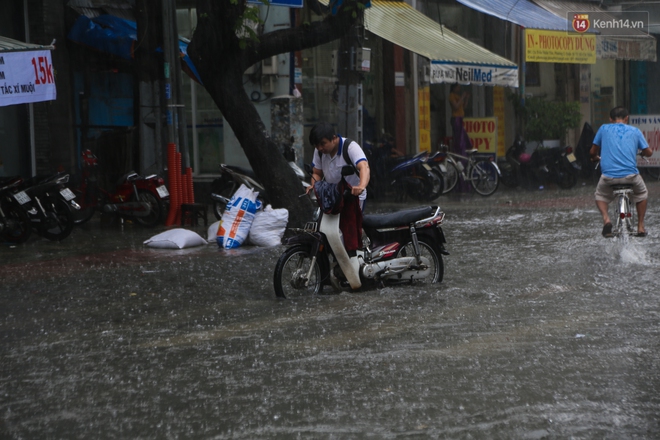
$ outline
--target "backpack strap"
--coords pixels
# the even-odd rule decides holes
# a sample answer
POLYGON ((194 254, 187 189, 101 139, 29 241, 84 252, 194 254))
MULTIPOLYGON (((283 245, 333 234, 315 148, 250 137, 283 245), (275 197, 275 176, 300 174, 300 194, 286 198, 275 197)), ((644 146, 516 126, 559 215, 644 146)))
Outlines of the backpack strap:
POLYGON ((350 158, 348 152, 348 146, 353 142, 355 142, 353 140, 349 138, 345 138, 344 142, 342 146, 342 154, 344 159, 346 163, 351 165, 354 169, 357 176, 359 177, 360 175, 359 171, 355 165, 350 158))

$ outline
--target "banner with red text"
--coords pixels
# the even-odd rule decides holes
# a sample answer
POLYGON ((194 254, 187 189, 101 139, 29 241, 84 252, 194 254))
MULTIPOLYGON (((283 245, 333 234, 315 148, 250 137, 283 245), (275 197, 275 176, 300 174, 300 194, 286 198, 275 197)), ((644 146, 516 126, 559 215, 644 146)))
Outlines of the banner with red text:
POLYGON ((479 153, 486 153, 496 155, 498 151, 497 118, 495 117, 487 117, 485 118, 463 118, 463 124, 464 128, 472 142, 473 147, 478 149, 479 153))
POLYGON ((37 50, 35 51, 11 52, 0 52, 0 107, 14 104, 29 103, 52 100, 56 99, 56 90, 50 50, 37 50))
POLYGON ((641 130, 647 142, 653 153, 653 155, 645 160, 638 156, 637 163, 638 167, 660 167, 660 115, 629 115, 629 124, 635 126, 641 130))

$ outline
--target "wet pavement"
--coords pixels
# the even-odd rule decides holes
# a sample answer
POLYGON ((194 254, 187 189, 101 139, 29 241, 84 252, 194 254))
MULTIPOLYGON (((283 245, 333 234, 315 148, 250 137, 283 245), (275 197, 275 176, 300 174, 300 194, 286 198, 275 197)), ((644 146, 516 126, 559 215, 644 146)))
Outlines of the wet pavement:
MULTIPOLYGON (((489 199, 474 195, 442 197, 437 200, 447 214, 444 228, 451 256, 445 258, 445 278, 441 284, 408 286, 276 301, 272 285, 273 268, 283 248, 246 247, 224 252, 214 244, 181 250, 151 249, 141 243, 166 228, 146 229, 133 225, 104 224, 97 219, 74 230, 72 236, 57 244, 33 236, 26 245, 0 247, 0 438, 87 439, 91 438, 216 439, 391 439, 395 438, 518 439, 660 439, 660 246, 660 182, 649 183, 648 237, 625 242, 601 238, 601 220, 593 201, 593 184, 567 190, 524 191, 501 188, 489 199)), ((401 205, 372 202, 367 209, 384 211, 401 205)), ((206 227, 187 228, 206 236, 206 227)))

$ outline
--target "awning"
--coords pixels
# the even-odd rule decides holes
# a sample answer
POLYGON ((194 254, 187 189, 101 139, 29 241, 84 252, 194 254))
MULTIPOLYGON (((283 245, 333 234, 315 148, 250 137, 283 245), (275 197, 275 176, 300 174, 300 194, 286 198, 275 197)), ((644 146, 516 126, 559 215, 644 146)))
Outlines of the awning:
POLYGON ((56 89, 50 51, 54 47, 27 43, 0 36, 0 106, 6 106, 16 104, 29 103, 52 100, 56 99, 56 89))
POLYGON ((572 25, 564 18, 560 17, 537 5, 527 0, 456 0, 461 4, 485 14, 497 17, 503 20, 517 24, 525 28, 538 29, 567 31, 572 29, 572 25))
POLYGON ((365 9, 365 28, 376 35, 431 60, 431 83, 454 82, 518 87, 518 68, 516 64, 475 44, 442 26, 404 2, 373 0, 370 8, 365 9))
MULTIPOLYGON (((599 59, 612 59, 627 60, 650 61, 654 62, 657 60, 656 49, 656 39, 652 36, 644 32, 630 29, 628 31, 629 35, 621 36, 596 34, 596 57, 599 59)), ((563 17, 567 19, 571 12, 582 12, 599 14, 600 15, 608 13, 597 6, 586 3, 558 0, 532 0, 541 7, 559 17, 563 17)))

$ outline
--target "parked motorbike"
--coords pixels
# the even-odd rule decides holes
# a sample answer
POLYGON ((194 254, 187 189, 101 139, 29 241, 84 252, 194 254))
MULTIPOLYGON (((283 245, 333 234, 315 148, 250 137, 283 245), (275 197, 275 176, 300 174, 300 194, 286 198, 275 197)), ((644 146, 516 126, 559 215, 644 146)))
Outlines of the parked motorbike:
MULTIPOLYGON (((221 219, 228 202, 241 185, 243 184, 250 189, 259 193, 259 199, 265 204, 269 204, 267 192, 262 184, 257 180, 256 176, 252 170, 242 167, 224 164, 220 164, 220 176, 213 181, 211 185, 211 199, 213 203, 213 213, 217 220, 221 219)), ((283 145, 283 154, 301 182, 306 189, 309 185, 304 172, 297 164, 295 160, 295 153, 292 146, 288 145, 283 145)))
POLYGON ((0 178, 0 237, 7 242, 16 244, 25 242, 29 239, 32 230, 30 220, 26 211, 22 209, 16 200, 12 195, 23 182, 22 177, 0 178))
POLYGON ((169 192, 165 184, 164 179, 154 174, 144 177, 133 171, 124 174, 117 182, 115 189, 111 192, 100 187, 98 183, 98 159, 89 149, 82 152, 82 170, 80 184, 72 189, 81 208, 75 215, 75 224, 81 224, 91 219, 97 210, 107 214, 117 215, 121 218, 129 218, 146 227, 153 227, 163 220, 169 201, 169 192))
MULTIPOLYGON (((311 294, 319 294, 325 285, 332 285, 336 291, 348 288, 357 289, 365 285, 393 285, 418 281, 433 283, 442 281, 444 274, 443 255, 449 255, 444 246, 446 242, 441 225, 445 215, 438 206, 422 206, 391 213, 364 215, 363 224, 362 249, 355 251, 355 255, 349 256, 342 241, 342 235, 339 229, 340 215, 323 213, 318 209, 314 220, 301 229, 292 229, 293 235, 283 241, 288 246, 277 262, 274 274, 274 287, 277 297, 288 298, 311 294)), ((345 175, 353 172, 352 167, 347 166, 341 171, 345 175)), ((354 197, 348 192, 344 192, 343 198, 354 197)))
POLYGON ((402 157, 390 157, 389 152, 394 148, 390 140, 386 139, 378 142, 375 146, 369 142, 365 142, 365 154, 370 164, 371 176, 368 191, 369 197, 378 198, 391 197, 400 201, 408 197, 418 201, 430 201, 434 200, 443 193, 444 182, 442 176, 427 163, 429 156, 428 152, 421 152, 413 156, 402 157))
POLYGON ((16 188, 13 197, 29 217, 32 228, 40 235, 47 239, 54 241, 61 241, 70 235, 74 225, 70 199, 70 190, 64 186, 69 180, 69 174, 60 173, 47 177, 36 176, 25 180, 16 188))
POLYGON ((506 161, 501 164, 502 181, 505 185, 514 187, 520 185, 530 188, 535 188, 552 183, 556 184, 563 189, 570 189, 576 185, 580 166, 577 162, 571 146, 563 147, 537 148, 531 155, 525 152, 526 143, 518 137, 506 153, 506 161))

